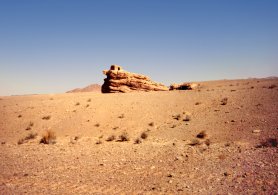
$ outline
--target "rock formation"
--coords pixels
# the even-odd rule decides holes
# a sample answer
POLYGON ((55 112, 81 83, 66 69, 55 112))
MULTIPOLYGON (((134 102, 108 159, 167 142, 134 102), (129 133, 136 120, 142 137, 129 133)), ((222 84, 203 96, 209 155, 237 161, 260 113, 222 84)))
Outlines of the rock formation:
POLYGON ((170 85, 170 90, 191 90, 197 87, 198 85, 195 83, 187 83, 175 84, 176 83, 170 85))
POLYGON ((103 74, 107 75, 107 79, 104 79, 104 83, 102 86, 102 92, 105 93, 112 93, 121 92, 123 93, 135 91, 169 91, 168 87, 167 87, 162 84, 151 81, 149 77, 139 74, 133 73, 126 71, 123 70, 121 66, 115 65, 111 65, 110 70, 105 70, 104 69, 103 74))

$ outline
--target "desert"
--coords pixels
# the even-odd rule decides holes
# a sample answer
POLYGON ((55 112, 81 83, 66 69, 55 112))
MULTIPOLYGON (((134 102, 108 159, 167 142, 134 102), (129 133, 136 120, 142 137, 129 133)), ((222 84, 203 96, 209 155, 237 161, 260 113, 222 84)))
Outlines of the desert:
POLYGON ((250 79, 197 82, 198 87, 192 90, 157 91, 124 93, 97 93, 93 92, 15 96, 0 96, 0 194, 187 194, 277 194, 278 157, 277 148, 278 124, 278 78, 250 79))

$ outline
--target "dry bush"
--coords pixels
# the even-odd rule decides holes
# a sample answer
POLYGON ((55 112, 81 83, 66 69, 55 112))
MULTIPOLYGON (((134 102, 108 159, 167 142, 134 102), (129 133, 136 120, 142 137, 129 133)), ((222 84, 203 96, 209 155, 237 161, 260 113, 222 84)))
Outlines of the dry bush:
POLYGON ((190 141, 192 142, 189 143, 189 145, 194 146, 202 144, 201 143, 198 139, 194 139, 190 141))
POLYGON ((206 139, 204 143, 208 146, 210 146, 211 142, 210 139, 206 139))
POLYGON ((228 101, 228 98, 226 97, 221 100, 221 105, 226 105, 228 101))
POLYGON ((278 147, 278 142, 276 138, 268 138, 267 140, 263 141, 258 145, 255 147, 259 148, 274 147, 278 147))
POLYGON ((112 141, 116 139, 115 135, 112 135, 110 136, 105 140, 109 142, 110 141, 112 141))
POLYGON ((143 139, 146 139, 148 136, 149 135, 145 132, 142 132, 140 137, 143 139))
POLYGON ((30 132, 25 138, 22 138, 18 140, 18 143, 19 145, 25 143, 30 140, 33 139, 35 139, 37 137, 37 133, 30 132))
POLYGON ((40 143, 47 144, 55 144, 56 142, 56 136, 54 131, 48 130, 47 130, 42 137, 40 141, 40 143))
POLYGON ((52 117, 49 115, 42 117, 43 120, 48 120, 52 117))
POLYGON ((198 133, 196 137, 202 139, 203 139, 208 136, 207 135, 206 131, 200 131, 202 132, 198 133))
POLYGON ((31 127, 33 127, 34 123, 32 122, 31 121, 25 130, 31 130, 31 127))
POLYGON ((173 117, 173 119, 179 120, 181 117, 181 115, 179 114, 171 116, 173 117))
POLYGON ((136 138, 138 139, 135 139, 134 144, 138 144, 142 143, 142 140, 140 138, 136 138))
POLYGON ((274 84, 271 85, 267 88, 272 89, 278 87, 274 84))
POLYGON ((118 138, 118 141, 121 142, 129 141, 129 139, 130 141, 129 136, 127 132, 123 132, 118 138))
POLYGON ((190 121, 191 119, 190 115, 186 114, 185 119, 184 117, 183 121, 190 121))
POLYGON ((124 119, 124 114, 121 114, 118 118, 122 119, 123 117, 124 119))
POLYGON ((102 144, 102 141, 101 140, 97 140, 96 142, 97 146, 98 144, 102 144))

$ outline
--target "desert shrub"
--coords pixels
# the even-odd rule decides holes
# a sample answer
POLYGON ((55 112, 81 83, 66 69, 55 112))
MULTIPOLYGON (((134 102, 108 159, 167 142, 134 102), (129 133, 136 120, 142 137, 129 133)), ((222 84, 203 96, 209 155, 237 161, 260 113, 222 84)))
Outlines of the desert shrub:
POLYGON ((54 131, 48 130, 47 130, 42 137, 40 141, 40 143, 47 144, 55 144, 56 142, 56 136, 54 131))
POLYGON ((207 135, 208 134, 204 131, 200 131, 202 132, 198 133, 196 137, 202 139, 204 139, 207 135))
POLYGON ((228 98, 226 97, 221 100, 221 105, 226 105, 228 101, 228 98))
POLYGON ((274 84, 271 85, 267 88, 272 89, 278 87, 274 84))
POLYGON ((149 135, 145 132, 142 132, 140 137, 143 139, 146 139, 148 136, 149 135))
POLYGON ((114 129, 112 130, 116 130, 120 127, 117 126, 112 128, 114 129))
POLYGON ((91 105, 87 104, 86 107, 87 108, 91 105))
POLYGON ((263 141, 258 145, 256 146, 257 148, 272 147, 278 147, 278 142, 276 138, 268 138, 267 140, 263 141))
POLYGON ((91 102, 91 98, 90 97, 87 101, 87 102, 91 102))
POLYGON ((112 141, 116 139, 117 138, 113 135, 110 136, 105 140, 109 142, 110 141, 112 141))
POLYGON ((154 126, 154 122, 150 122, 148 125, 153 127, 154 126))
POLYGON ((196 102, 195 105, 200 105, 202 103, 200 102, 196 102))
POLYGON ((19 116, 18 114, 18 118, 21 118, 22 117, 21 113, 19 116))
POLYGON ((190 121, 191 119, 190 115, 186 114, 185 119, 184 117, 183 121, 190 121))
POLYGON ((198 139, 194 139, 190 141, 192 142, 189 143, 189 145, 194 146, 202 144, 201 143, 198 139))
POLYGON ((99 127, 101 125, 98 123, 94 125, 96 126, 94 127, 99 127))
POLYGON ((138 139, 135 139, 134 144, 138 144, 142 143, 142 140, 140 138, 136 138, 138 139))
POLYGON ((19 145, 23 144, 25 140, 22 138, 18 140, 17 144, 19 145))
POLYGON ((42 117, 43 120, 48 120, 52 117, 49 115, 42 117))
POLYGON ((81 104, 78 102, 74 105, 79 106, 81 104))
POLYGON ((181 115, 179 114, 171 116, 173 117, 173 119, 179 120, 181 117, 181 115))
POLYGON ((97 140, 96 142, 97 146, 98 144, 102 144, 102 141, 101 140, 97 140))
POLYGON ((32 128, 34 124, 33 122, 30 122, 26 129, 27 130, 31 130, 31 126, 32 128))
POLYGON ((120 119, 124 118, 124 114, 122 114, 117 118, 122 118, 120 119))
POLYGON ((37 137, 37 133, 30 132, 27 136, 18 140, 18 143, 19 145, 25 143, 30 140, 33 139, 35 139, 37 137))
POLYGON ((211 142, 210 139, 206 139, 204 143, 208 146, 210 146, 211 142))
POLYGON ((121 142, 129 141, 129 134, 128 136, 127 132, 123 132, 118 138, 118 141, 121 142))

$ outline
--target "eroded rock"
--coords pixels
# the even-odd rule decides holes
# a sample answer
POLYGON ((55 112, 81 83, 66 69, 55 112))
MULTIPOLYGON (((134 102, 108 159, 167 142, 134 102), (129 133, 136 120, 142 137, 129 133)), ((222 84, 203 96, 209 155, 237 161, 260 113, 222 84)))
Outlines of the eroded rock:
POLYGON ((144 75, 133 73, 123 70, 121 66, 115 65, 111 65, 110 70, 105 70, 104 69, 103 74, 107 75, 107 79, 104 79, 104 83, 102 86, 102 93, 113 93, 120 92, 124 93, 136 91, 169 91, 168 87, 164 86, 163 84, 154 82, 155 81, 150 80, 150 78, 144 75))

